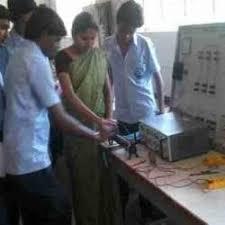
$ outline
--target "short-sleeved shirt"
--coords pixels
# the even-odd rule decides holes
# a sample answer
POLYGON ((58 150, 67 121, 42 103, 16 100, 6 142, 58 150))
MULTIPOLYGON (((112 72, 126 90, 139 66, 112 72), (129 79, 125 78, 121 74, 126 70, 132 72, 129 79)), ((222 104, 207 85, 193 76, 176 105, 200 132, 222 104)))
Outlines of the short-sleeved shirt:
POLYGON ((114 87, 116 108, 116 118, 122 122, 131 123, 129 124, 135 123, 149 115, 152 115, 157 109, 152 83, 152 75, 156 72, 160 72, 160 67, 156 55, 154 46, 151 40, 138 34, 135 34, 133 40, 125 57, 122 55, 121 50, 117 42, 116 34, 112 36, 105 40, 104 45, 107 55, 110 66, 114 87))
POLYGON ((6 73, 5 87, 6 103, 6 108, 4 126, 4 138, 3 142, 4 146, 4 152, 7 164, 6 165, 6 173, 14 175, 21 175, 37 171, 46 168, 50 165, 50 160, 48 152, 49 132, 48 108, 57 104, 60 102, 59 97, 55 90, 55 86, 52 72, 48 58, 44 55, 39 47, 36 43, 27 40, 20 49, 19 47, 10 58, 6 73))
POLYGON ((9 55, 9 57, 13 55, 16 49, 22 47, 22 45, 27 41, 13 29, 12 30, 10 33, 10 34, 5 43, 5 45, 8 51, 9 55))

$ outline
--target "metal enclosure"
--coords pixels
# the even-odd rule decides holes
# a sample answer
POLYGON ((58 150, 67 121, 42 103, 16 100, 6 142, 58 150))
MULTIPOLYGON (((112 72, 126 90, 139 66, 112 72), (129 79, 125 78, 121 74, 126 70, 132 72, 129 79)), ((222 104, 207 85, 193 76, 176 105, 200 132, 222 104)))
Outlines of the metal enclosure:
POLYGON ((143 136, 145 142, 150 149, 159 153, 163 159, 170 161, 175 161, 196 155, 206 152, 209 150, 208 130, 203 123, 187 117, 184 117, 177 113, 172 112, 160 115, 143 120, 140 124, 140 130, 143 136))

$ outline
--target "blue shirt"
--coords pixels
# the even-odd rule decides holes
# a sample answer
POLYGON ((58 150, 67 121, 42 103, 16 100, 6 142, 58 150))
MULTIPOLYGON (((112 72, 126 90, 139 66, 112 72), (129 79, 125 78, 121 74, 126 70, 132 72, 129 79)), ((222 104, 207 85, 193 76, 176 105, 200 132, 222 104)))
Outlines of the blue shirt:
POLYGON ((10 33, 10 35, 7 39, 5 44, 9 54, 9 56, 12 56, 17 48, 21 47, 26 41, 26 40, 13 29, 12 30, 10 33))
POLYGON ((122 54, 119 45, 118 46, 116 35, 112 36, 105 40, 104 46, 106 50, 108 59, 111 69, 114 87, 116 108, 115 107, 116 118, 121 121, 132 124, 138 122, 145 117, 153 114, 157 109, 154 94, 152 83, 152 75, 156 72, 160 72, 160 67, 156 55, 154 46, 151 40, 142 36, 136 33, 125 57, 124 58, 122 54))
POLYGON ((26 40, 22 47, 17 49, 9 61, 6 73, 5 90, 7 104, 6 109, 4 125, 4 139, 3 141, 6 164, 6 173, 14 175, 19 175, 34 172, 46 168, 50 165, 50 161, 48 151, 49 127, 48 112, 48 108, 60 102, 59 97, 55 90, 52 72, 48 58, 44 55, 39 47, 33 42, 26 40))
POLYGON ((8 62, 9 56, 8 51, 5 45, 0 45, 0 71, 2 75, 3 76, 4 76, 8 62))
POLYGON ((4 88, 3 76, 2 75, 0 71, 0 132, 4 131, 3 130, 3 123, 4 115, 5 103, 4 88))

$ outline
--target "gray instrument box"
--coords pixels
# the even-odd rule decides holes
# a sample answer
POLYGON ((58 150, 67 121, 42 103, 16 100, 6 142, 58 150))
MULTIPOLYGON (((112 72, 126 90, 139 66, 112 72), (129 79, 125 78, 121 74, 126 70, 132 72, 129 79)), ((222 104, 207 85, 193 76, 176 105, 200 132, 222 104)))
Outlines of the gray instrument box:
POLYGON ((150 149, 155 151, 159 153, 163 159, 170 161, 175 161, 204 153, 209 150, 209 143, 208 130, 203 123, 191 118, 182 116, 177 113, 171 112, 164 114, 158 115, 154 117, 148 118, 140 122, 140 130, 146 144, 150 149))

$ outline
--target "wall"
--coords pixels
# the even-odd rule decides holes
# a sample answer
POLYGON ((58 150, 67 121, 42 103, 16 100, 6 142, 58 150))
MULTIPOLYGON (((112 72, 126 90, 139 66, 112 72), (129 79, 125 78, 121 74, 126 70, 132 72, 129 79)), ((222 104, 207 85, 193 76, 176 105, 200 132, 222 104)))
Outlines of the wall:
POLYGON ((97 4, 100 3, 109 2, 111 0, 95 0, 95 1, 97 4))
POLYGON ((7 0, 0 0, 0 4, 2 4, 6 6, 7 2, 7 0))
POLYGON ((165 84, 165 92, 166 96, 170 96, 171 95, 172 77, 172 72, 175 54, 176 43, 176 39, 177 33, 175 32, 154 32, 152 33, 143 33, 143 35, 150 37, 154 44, 156 48, 156 52, 161 66, 163 79, 165 84))

